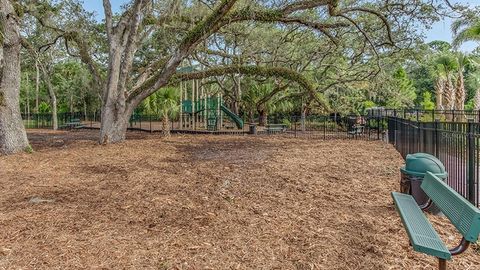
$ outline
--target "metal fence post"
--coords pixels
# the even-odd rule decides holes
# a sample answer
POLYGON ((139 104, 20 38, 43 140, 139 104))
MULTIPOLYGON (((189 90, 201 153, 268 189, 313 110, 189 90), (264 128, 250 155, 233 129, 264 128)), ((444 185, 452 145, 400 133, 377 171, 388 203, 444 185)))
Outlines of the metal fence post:
POLYGON ((377 140, 381 139, 380 138, 380 119, 377 115, 376 121, 377 119, 377 140))
POLYGON ((420 132, 421 134, 420 125, 418 121, 415 124, 415 132, 414 134, 416 142, 415 148, 415 152, 420 152, 420 136, 421 136, 420 132))
POLYGON ((476 204, 475 197, 476 194, 475 185, 475 141, 473 133, 474 131, 474 126, 473 121, 469 120, 468 124, 467 133, 467 140, 468 162, 467 170, 468 180, 468 198, 471 203, 475 205, 476 204))
POLYGON ((297 123, 295 115, 293 118, 295 125, 294 124, 294 129, 295 139, 297 136, 297 123))
MULTIPOLYGON (((149 118, 149 123, 150 129, 150 133, 152 133, 152 116, 150 113, 149 118)), ((173 120, 172 123, 173 125, 173 120)))
POLYGON ((324 121, 324 126, 323 124, 324 128, 323 129, 324 133, 323 131, 324 135, 324 141, 326 138, 326 131, 327 125, 326 127, 327 123, 327 118, 325 117, 323 117, 324 121))

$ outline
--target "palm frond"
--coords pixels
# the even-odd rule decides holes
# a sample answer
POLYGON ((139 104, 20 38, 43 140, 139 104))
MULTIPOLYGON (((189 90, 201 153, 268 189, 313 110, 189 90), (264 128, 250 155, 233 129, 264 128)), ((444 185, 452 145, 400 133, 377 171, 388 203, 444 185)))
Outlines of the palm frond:
POLYGON ((477 22, 467 27, 460 30, 456 29, 454 38, 452 42, 452 45, 456 48, 457 48, 464 43, 470 41, 480 41, 480 21, 477 21, 477 22))

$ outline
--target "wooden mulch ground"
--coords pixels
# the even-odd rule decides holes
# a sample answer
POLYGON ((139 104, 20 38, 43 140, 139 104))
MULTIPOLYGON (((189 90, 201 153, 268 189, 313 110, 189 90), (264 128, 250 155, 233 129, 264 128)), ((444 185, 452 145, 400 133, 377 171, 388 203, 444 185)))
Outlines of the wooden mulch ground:
MULTIPOLYGON (((124 269, 436 269, 437 259, 411 251, 408 239, 392 203, 390 192, 398 189, 399 168, 403 162, 399 154, 389 145, 378 141, 312 140, 276 137, 220 136, 175 136, 167 139, 142 133, 129 133, 130 140, 117 145, 99 146, 95 142, 98 131, 52 132, 35 131, 29 135, 36 152, 0 158, 0 269, 62 269, 85 268, 124 269)), ((480 269, 480 253, 477 245, 449 263, 450 269, 480 269)), ((460 237, 443 217, 429 217, 442 236, 450 245, 455 245, 460 237)))

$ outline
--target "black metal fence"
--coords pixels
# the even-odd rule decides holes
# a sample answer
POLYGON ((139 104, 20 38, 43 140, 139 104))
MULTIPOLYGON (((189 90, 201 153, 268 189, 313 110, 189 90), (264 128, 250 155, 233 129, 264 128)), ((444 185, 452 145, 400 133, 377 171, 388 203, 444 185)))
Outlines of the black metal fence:
POLYGON ((447 122, 433 121, 427 122, 415 121, 408 119, 404 119, 400 117, 388 116, 388 139, 402 155, 405 158, 407 154, 419 152, 429 153, 439 158, 444 164, 449 175, 447 181, 450 186, 476 206, 480 206, 480 158, 480 123, 476 123, 472 121, 466 122, 447 122))
MULTIPOLYGON (((58 125, 60 128, 64 127, 68 123, 72 122, 75 120, 81 121, 83 125, 94 127, 100 122, 100 113, 92 113, 88 114, 80 113, 58 113, 57 116, 58 125)), ((49 129, 53 128, 53 119, 51 113, 39 113, 35 114, 22 114, 22 118, 26 129, 49 129)))
MULTIPOLYGON (((341 116, 337 114, 325 115, 307 115, 303 117, 295 115, 282 115, 278 114, 269 116, 267 120, 263 125, 259 125, 259 118, 251 120, 244 119, 244 128, 239 130, 233 122, 227 117, 223 117, 222 122, 222 127, 218 130, 214 132, 208 131, 205 123, 198 119, 198 123, 194 126, 192 123, 180 122, 179 117, 172 119, 169 124, 172 132, 181 133, 201 133, 224 134, 242 134, 251 132, 250 126, 254 124, 258 135, 277 135, 325 139, 358 139, 381 140, 386 138, 386 133, 387 123, 384 117, 380 116, 371 117, 351 116, 341 116)), ((94 113, 89 114, 79 113, 62 113, 58 115, 58 125, 60 129, 72 127, 71 122, 80 122, 82 127, 96 129, 100 128, 100 113, 94 113)), ((162 130, 162 119, 156 115, 135 114, 130 118, 129 125, 129 129, 133 130, 149 132, 158 132, 162 130)), ((26 128, 33 129, 37 128, 48 129, 53 127, 53 123, 51 114, 31 114, 29 115, 22 115, 26 128)))
POLYGON ((436 121, 445 122, 467 122, 469 121, 480 122, 480 110, 426 110, 408 109, 402 110, 386 109, 381 112, 385 116, 392 116, 419 122, 432 122, 436 121))
MULTIPOLYGON (((381 140, 386 139, 386 133, 387 123, 384 117, 370 117, 370 118, 359 116, 340 116, 337 114, 329 115, 307 115, 303 117, 297 116, 280 115, 270 116, 265 126, 258 127, 258 135, 264 135, 281 134, 286 136, 312 138, 325 139, 352 139, 381 140)), ((258 121, 253 122, 258 123, 258 121)))

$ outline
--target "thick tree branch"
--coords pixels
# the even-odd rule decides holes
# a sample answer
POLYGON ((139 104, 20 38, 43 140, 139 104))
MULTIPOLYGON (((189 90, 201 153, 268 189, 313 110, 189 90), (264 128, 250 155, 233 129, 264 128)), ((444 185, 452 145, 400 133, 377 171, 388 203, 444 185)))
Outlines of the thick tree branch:
POLYGON ((64 34, 66 45, 68 41, 74 41, 77 45, 79 52, 79 56, 82 62, 87 65, 88 68, 93 77, 95 86, 98 87, 98 90, 102 88, 104 84, 103 78, 100 72, 100 69, 95 61, 94 61, 89 52, 88 46, 80 36, 77 32, 70 32, 64 34))
POLYGON ((394 46, 395 43, 392 35, 392 31, 389 23, 387 18, 381 13, 377 11, 370 9, 360 7, 356 7, 356 8, 343 9, 337 12, 336 15, 340 15, 345 14, 351 12, 356 12, 356 11, 368 13, 372 14, 379 18, 383 23, 386 28, 388 41, 390 42, 389 45, 394 46))
POLYGON ((194 27, 185 37, 177 48, 174 53, 166 63, 162 69, 157 72, 141 86, 132 90, 131 94, 129 95, 128 100, 130 102, 135 106, 142 100, 150 95, 164 85, 167 84, 170 78, 175 72, 182 60, 191 53, 191 51, 200 41, 219 29, 219 23, 224 16, 229 12, 237 1, 238 0, 222 0, 218 7, 208 16, 194 27))
POLYGON ((216 67, 208 70, 189 73, 178 73, 173 76, 169 84, 175 84, 181 81, 185 81, 205 78, 225 75, 228 74, 242 74, 252 76, 259 76, 273 78, 283 78, 290 81, 295 82, 304 89, 309 92, 310 96, 314 99, 323 107, 328 110, 329 107, 327 102, 322 98, 317 96, 316 88, 301 74, 295 71, 289 69, 278 67, 242 66, 229 66, 225 67, 216 67))
POLYGON ((105 15, 106 29, 107 36, 109 41, 111 41, 112 37, 113 26, 112 17, 113 17, 111 4, 109 0, 103 0, 104 11, 105 15))

